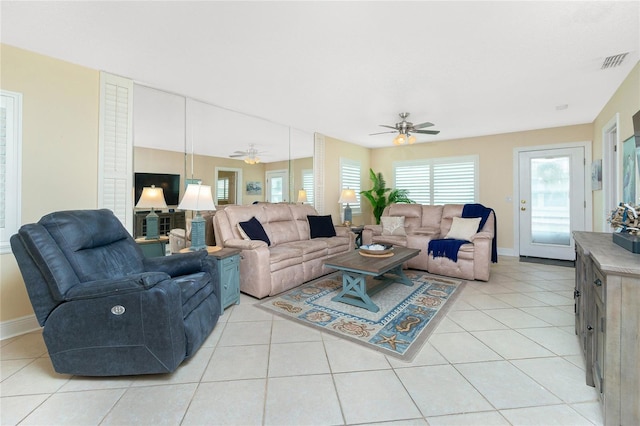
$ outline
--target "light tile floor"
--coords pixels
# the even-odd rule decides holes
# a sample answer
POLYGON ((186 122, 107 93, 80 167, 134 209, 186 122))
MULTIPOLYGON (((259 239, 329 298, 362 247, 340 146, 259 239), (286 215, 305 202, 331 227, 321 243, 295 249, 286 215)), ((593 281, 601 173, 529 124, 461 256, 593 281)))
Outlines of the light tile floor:
POLYGON ((54 374, 40 332, 1 341, 0 424, 5 425, 134 425, 218 425, 328 425, 389 423, 407 425, 533 425, 602 425, 602 416, 595 389, 585 385, 584 363, 574 331, 573 298, 574 268, 518 262, 517 258, 501 257, 488 282, 469 282, 460 297, 413 362, 406 363, 266 313, 253 306, 256 300, 243 294, 241 304, 227 309, 214 331, 197 354, 171 375, 107 378, 91 378, 54 374))

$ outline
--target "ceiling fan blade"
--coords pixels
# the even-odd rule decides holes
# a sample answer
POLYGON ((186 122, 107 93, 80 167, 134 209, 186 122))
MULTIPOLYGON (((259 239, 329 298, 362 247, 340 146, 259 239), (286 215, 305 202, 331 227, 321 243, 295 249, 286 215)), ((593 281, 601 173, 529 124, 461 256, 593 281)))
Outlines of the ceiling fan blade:
POLYGON ((369 134, 370 136, 372 135, 376 135, 392 133, 397 133, 397 131, 384 131, 386 132, 381 132, 369 134))
POLYGON ((430 134, 435 135, 439 133, 440 133, 440 131, 434 130, 415 130, 411 133, 426 134, 430 134))
POLYGON ((434 126, 434 124, 429 122, 424 122, 424 123, 413 125, 413 128, 416 129, 420 129, 428 127, 430 127, 434 126))
POLYGON ((234 158, 238 157, 242 157, 246 155, 247 154, 242 153, 244 154, 235 154, 229 155, 229 157, 234 158))
POLYGON ((379 126, 388 128, 396 130, 398 129, 394 126, 386 125, 379 125, 379 126))

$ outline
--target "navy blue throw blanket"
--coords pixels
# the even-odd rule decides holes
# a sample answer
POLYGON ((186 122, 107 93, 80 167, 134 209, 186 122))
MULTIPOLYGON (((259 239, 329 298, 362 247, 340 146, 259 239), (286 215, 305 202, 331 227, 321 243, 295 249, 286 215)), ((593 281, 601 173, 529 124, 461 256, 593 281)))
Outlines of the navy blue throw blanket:
MULTIPOLYGON (((443 239, 438 239, 429 241, 428 250, 428 254, 433 254, 433 257, 446 257, 455 262, 457 261, 457 255, 459 250, 462 245, 469 242, 465 240, 443 239)), ((478 228, 478 232, 482 229, 486 223, 490 214, 494 210, 479 204, 464 204, 461 217, 466 218, 473 218, 480 217, 481 219, 478 228)), ((494 237, 492 243, 492 262, 497 264, 497 222, 495 222, 495 211, 494 213, 494 237)))
POLYGON ((459 250, 462 245, 470 242, 466 240, 448 239, 437 239, 435 240, 431 240, 428 245, 428 254, 433 254, 433 258, 440 257, 445 257, 455 262, 457 261, 457 255, 459 250))

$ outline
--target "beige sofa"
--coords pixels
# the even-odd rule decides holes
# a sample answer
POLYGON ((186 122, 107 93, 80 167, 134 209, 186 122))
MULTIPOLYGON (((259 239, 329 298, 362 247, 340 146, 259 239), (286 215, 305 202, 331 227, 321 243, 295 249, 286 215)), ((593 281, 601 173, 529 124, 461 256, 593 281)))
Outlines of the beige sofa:
POLYGON ((434 206, 414 204, 393 204, 384 209, 382 217, 404 217, 404 235, 383 235, 383 225, 365 225, 362 235, 363 244, 379 243, 421 249, 420 254, 407 262, 409 268, 425 270, 431 273, 471 280, 488 281, 490 276, 490 266, 492 262, 492 256, 497 262, 495 247, 495 214, 491 211, 482 229, 469 238, 470 242, 462 245, 457 252, 457 262, 445 257, 435 257, 427 252, 430 240, 443 239, 449 233, 454 217, 461 217, 464 206, 451 204, 434 206))
POLYGON ((262 203, 248 206, 231 206, 217 212, 213 219, 215 238, 218 246, 238 248, 242 250, 240 265, 240 291, 258 298, 274 295, 295 287, 300 284, 331 272, 332 270, 324 267, 323 262, 327 257, 355 250, 355 234, 345 227, 335 227, 336 236, 330 237, 310 238, 310 228, 307 216, 318 216, 317 212, 312 206, 304 205, 262 203), (271 243, 270 247, 264 241, 244 239, 238 228, 238 223, 247 221, 254 217, 260 222, 271 243))

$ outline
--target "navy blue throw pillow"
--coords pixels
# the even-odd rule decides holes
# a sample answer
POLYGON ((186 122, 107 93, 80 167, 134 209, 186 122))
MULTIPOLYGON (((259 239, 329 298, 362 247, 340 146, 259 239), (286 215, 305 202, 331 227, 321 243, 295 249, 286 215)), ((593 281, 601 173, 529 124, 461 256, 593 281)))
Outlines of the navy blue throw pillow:
POLYGON ((261 223, 253 216, 249 221, 239 222, 239 224, 247 235, 252 240, 259 240, 263 241, 269 245, 271 244, 269 239, 261 223))
POLYGON ((336 236, 336 232, 332 220, 331 215, 317 216, 307 215, 310 228, 310 238, 329 237, 336 236))

